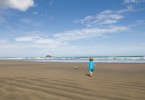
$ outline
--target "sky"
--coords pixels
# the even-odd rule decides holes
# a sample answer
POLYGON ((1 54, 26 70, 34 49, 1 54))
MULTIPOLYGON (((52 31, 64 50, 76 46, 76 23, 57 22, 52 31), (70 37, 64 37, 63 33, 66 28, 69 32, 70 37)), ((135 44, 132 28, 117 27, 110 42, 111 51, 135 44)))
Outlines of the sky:
POLYGON ((145 0, 0 0, 0 57, 44 57, 49 54, 56 57, 63 56, 141 56, 145 56, 145 0))

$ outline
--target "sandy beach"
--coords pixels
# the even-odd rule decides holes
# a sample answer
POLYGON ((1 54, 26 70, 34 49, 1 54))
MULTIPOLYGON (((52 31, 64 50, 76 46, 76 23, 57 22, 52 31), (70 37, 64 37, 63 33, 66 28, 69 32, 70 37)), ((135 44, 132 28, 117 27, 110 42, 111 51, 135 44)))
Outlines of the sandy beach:
POLYGON ((18 61, 0 61, 0 100, 145 100, 145 64, 129 64, 101 63, 96 63, 96 68, 94 72, 94 76, 90 77, 86 74, 88 74, 87 65, 86 63, 60 63, 40 62, 18 61), (76 66, 78 66, 78 69, 75 69, 76 66))

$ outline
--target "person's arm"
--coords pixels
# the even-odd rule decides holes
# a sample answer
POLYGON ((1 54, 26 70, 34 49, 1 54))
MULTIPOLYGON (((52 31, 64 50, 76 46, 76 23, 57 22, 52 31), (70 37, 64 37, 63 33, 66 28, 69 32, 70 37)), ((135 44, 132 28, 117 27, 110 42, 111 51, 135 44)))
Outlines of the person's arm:
POLYGON ((87 63, 87 65, 87 70, 89 67, 87 63))
POLYGON ((94 64, 94 69, 96 66, 94 62, 94 64))

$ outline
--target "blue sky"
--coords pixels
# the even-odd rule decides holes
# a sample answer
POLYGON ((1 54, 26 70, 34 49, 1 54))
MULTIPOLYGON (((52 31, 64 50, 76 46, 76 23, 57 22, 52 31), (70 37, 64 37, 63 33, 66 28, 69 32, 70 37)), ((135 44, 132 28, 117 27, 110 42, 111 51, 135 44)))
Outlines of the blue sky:
POLYGON ((48 54, 55 56, 124 56, 145 55, 145 0, 0 0, 0 57, 44 57, 48 54))

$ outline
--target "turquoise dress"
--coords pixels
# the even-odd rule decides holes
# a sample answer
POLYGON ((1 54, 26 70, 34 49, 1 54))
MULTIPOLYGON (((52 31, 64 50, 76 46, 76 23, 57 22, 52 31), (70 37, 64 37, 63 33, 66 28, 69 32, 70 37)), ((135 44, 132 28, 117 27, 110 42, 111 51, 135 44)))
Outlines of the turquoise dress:
POLYGON ((94 62, 93 61, 89 61, 88 64, 88 68, 90 72, 93 72, 94 70, 94 62))

